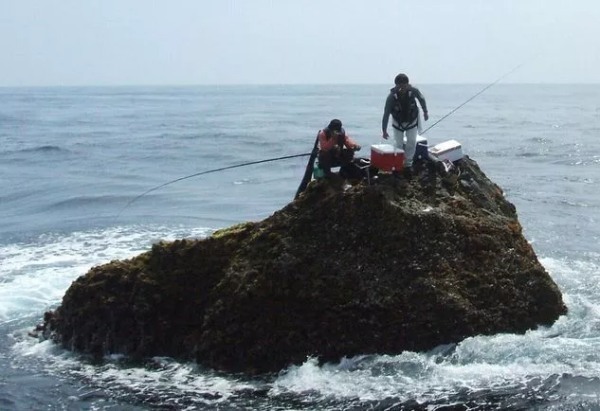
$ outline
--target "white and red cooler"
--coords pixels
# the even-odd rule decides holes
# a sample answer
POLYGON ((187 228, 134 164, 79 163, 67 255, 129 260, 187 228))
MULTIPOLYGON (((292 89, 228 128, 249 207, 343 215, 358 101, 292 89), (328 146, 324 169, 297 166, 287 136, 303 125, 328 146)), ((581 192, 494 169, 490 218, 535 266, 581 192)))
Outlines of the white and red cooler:
POLYGON ((371 146, 371 166, 375 167, 383 171, 399 171, 403 169, 405 156, 403 150, 395 148, 395 146, 390 144, 375 144, 371 146))
POLYGON ((458 141, 454 140, 448 140, 429 148, 429 153, 434 156, 441 161, 447 160, 453 162, 462 159, 464 156, 461 145, 458 141))

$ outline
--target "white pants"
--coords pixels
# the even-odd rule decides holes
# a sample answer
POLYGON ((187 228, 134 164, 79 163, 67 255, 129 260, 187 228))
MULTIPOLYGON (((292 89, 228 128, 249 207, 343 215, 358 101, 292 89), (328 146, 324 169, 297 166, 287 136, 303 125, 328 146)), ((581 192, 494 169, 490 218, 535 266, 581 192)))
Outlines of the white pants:
POLYGON ((408 130, 402 131, 397 129, 393 126, 393 135, 395 140, 395 144, 396 148, 404 150, 405 158, 404 167, 411 167, 415 153, 416 149, 416 141, 418 133, 418 127, 416 126, 408 130), (406 143, 403 141, 406 135, 406 143))

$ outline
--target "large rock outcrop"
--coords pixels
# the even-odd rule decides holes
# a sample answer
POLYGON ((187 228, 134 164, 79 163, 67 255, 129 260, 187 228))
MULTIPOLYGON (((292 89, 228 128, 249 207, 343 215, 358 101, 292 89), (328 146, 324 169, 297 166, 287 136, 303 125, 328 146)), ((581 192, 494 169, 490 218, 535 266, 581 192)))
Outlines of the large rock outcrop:
POLYGON ((514 206, 505 199, 500 188, 487 179, 473 160, 466 158, 457 163, 457 172, 443 178, 424 171, 409 183, 384 174, 369 186, 365 181, 351 186, 338 179, 315 182, 296 200, 263 221, 242 224, 218 231, 206 239, 186 239, 155 244, 151 250, 127 261, 114 261, 94 268, 71 284, 58 309, 45 315, 44 334, 71 349, 99 356, 109 353, 125 353, 137 358, 159 355, 196 360, 201 364, 223 370, 253 373, 274 371, 312 356, 335 361, 344 356, 373 353, 394 354, 407 350, 424 350, 479 334, 518 333, 551 323, 567 311, 558 288, 540 264, 530 244, 524 239, 514 206))

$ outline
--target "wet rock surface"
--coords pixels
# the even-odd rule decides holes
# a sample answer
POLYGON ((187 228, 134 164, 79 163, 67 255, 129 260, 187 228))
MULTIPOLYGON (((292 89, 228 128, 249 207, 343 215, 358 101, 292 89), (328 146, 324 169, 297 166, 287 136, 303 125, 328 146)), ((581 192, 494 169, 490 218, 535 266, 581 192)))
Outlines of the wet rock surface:
POLYGON ((485 176, 475 161, 465 158, 456 163, 455 171, 444 177, 421 168, 411 180, 380 173, 369 185, 366 181, 350 183, 338 178, 313 182, 299 198, 263 221, 245 223, 218 231, 206 239, 186 239, 155 244, 151 250, 127 261, 114 261, 91 269, 71 285, 57 310, 46 313, 42 334, 73 350, 98 356, 120 352, 136 358, 159 355, 192 360, 220 370, 251 373, 274 372, 312 356, 326 362, 361 354, 396 354, 406 350, 421 351, 479 334, 518 333, 552 323, 566 311, 559 289, 539 262, 532 247, 523 236, 514 206, 504 198, 502 190, 485 176))

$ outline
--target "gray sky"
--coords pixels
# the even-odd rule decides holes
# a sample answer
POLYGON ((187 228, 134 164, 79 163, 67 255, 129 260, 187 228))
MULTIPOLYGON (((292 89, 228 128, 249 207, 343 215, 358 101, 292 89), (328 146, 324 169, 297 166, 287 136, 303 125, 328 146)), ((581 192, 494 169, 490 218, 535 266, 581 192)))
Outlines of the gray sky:
POLYGON ((521 63, 526 64, 504 82, 552 83, 600 83, 600 0, 167 0, 0 0, 0 86, 60 85, 212 84, 390 83, 397 72, 407 72, 414 83, 489 83, 521 63))

